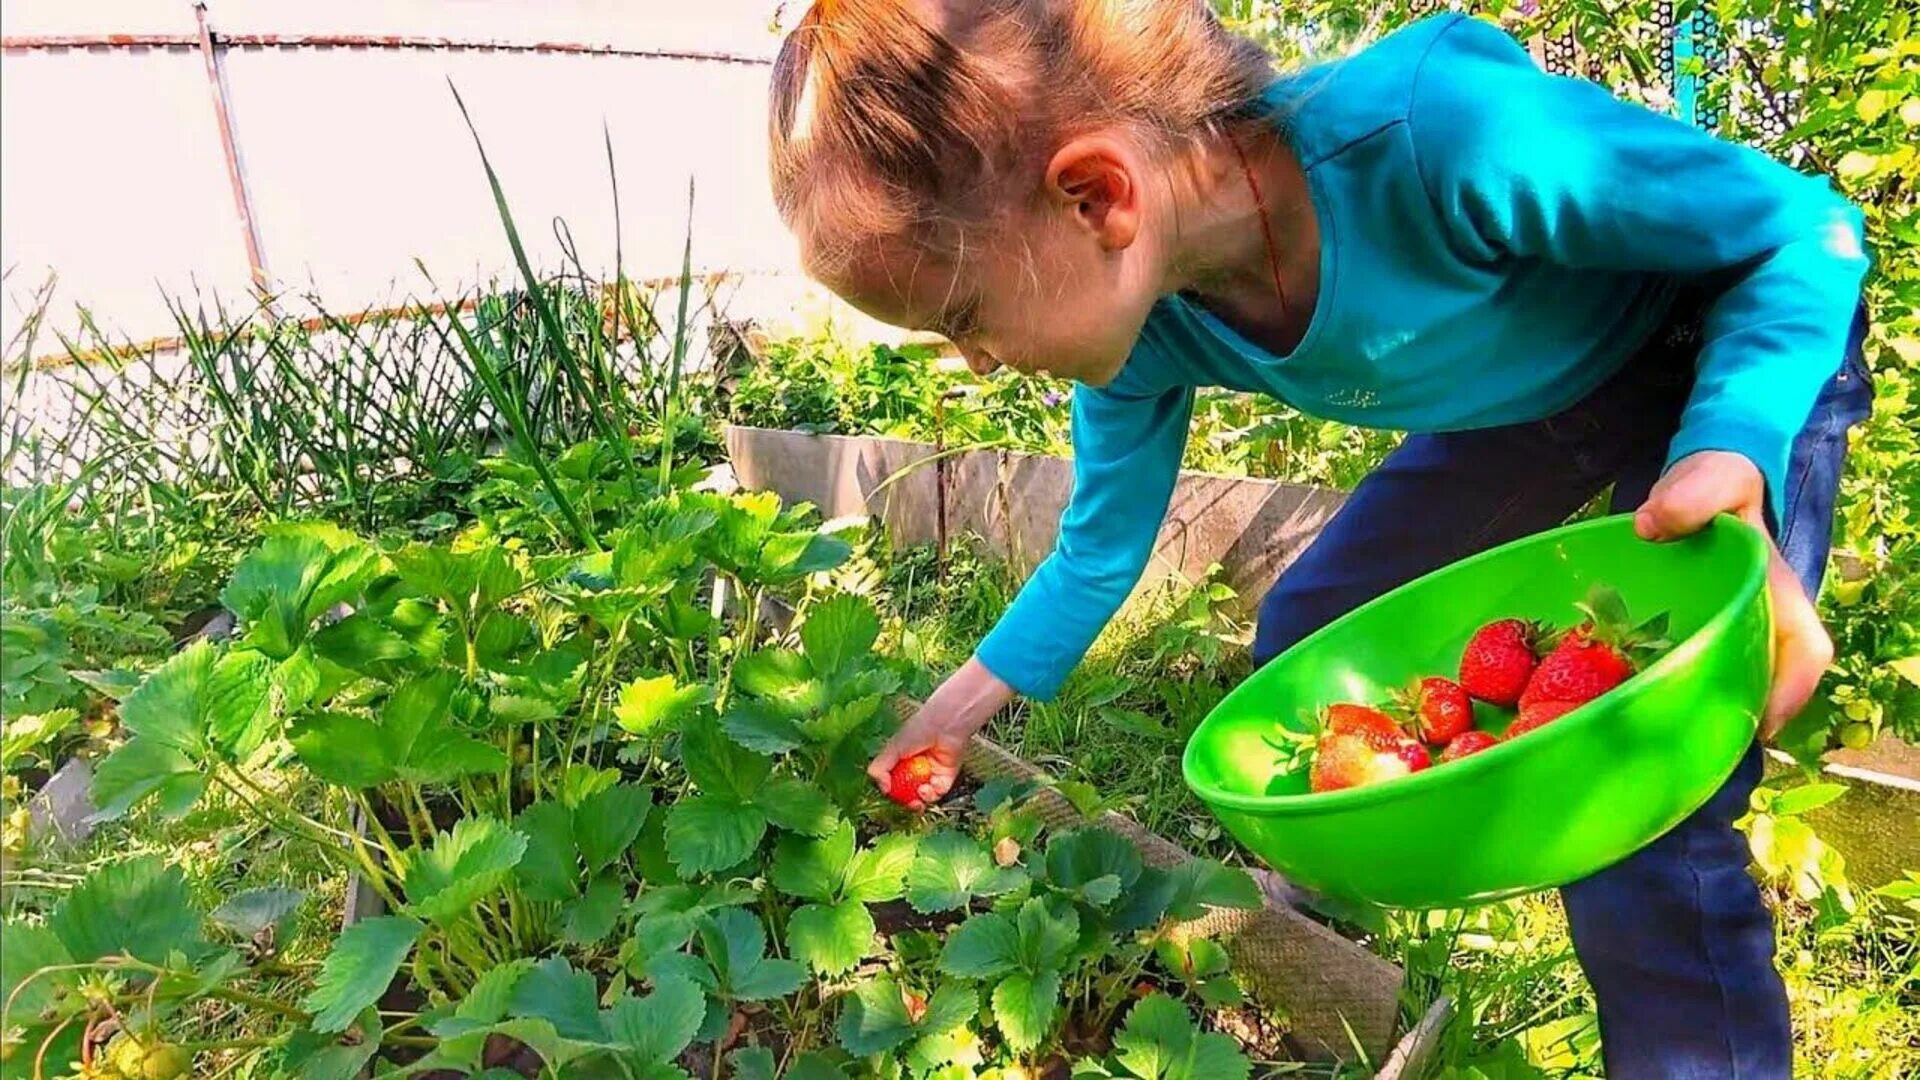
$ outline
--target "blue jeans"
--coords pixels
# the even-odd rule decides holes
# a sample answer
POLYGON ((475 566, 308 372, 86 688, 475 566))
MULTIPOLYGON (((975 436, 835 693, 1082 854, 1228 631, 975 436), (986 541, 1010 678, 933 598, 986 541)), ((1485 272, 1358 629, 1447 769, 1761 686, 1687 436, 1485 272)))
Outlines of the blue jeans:
MULTIPOLYGON (((1691 387, 1699 341, 1697 320, 1679 317, 1588 399, 1547 420, 1493 429, 1410 436, 1354 493, 1308 550, 1288 568, 1261 604, 1253 653, 1260 664, 1341 614, 1416 577, 1481 550, 1558 525, 1612 482, 1614 511, 1636 509, 1657 479, 1691 387)), ((1792 1060, 1787 997, 1773 962, 1773 921, 1746 869, 1752 856, 1743 836, 1732 827, 1762 775, 1762 754, 1756 742, 1725 786, 1701 809, 1633 857, 1562 890, 1577 955, 1596 992, 1606 1067, 1613 1080, 1770 1080, 1789 1076, 1792 1060)), ((1834 502, 1846 452, 1847 430, 1868 415, 1872 392, 1859 348, 1866 326, 1860 313, 1847 356, 1820 396, 1793 448, 1784 521, 1770 522, 1777 542, 1811 596, 1817 593, 1828 554, 1834 502)))

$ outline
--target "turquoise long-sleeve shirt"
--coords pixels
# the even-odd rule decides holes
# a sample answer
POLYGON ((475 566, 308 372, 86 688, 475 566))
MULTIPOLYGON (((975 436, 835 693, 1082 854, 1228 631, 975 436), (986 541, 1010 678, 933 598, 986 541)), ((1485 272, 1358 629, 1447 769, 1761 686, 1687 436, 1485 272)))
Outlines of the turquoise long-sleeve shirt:
POLYGON ((1140 579, 1177 479, 1197 386, 1270 394, 1310 414, 1363 426, 1435 433, 1543 419, 1575 403, 1610 377, 1661 323, 1683 286, 1710 284, 1717 298, 1707 309, 1695 388, 1671 443, 1669 462, 1701 450, 1743 453, 1763 474, 1777 519, 1792 442, 1843 356, 1866 265, 1860 214, 1821 181, 1582 82, 1543 74, 1512 38, 1484 22, 1449 14, 1417 22, 1348 58, 1280 79, 1267 93, 1268 114, 1305 169, 1322 239, 1319 297, 1303 340, 1285 357, 1262 350, 1202 308, 1174 295, 1157 303, 1123 369, 1107 387, 1075 386, 1071 412, 1076 481, 1056 544, 977 651, 986 668, 1027 696, 1051 697, 1140 579))

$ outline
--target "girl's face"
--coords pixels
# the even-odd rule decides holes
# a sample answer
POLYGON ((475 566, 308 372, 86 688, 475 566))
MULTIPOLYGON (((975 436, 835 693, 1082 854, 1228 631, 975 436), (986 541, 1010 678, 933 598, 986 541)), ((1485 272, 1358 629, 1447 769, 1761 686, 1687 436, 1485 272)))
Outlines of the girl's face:
POLYGON ((885 323, 943 334, 953 342, 974 372, 984 374, 1002 366, 1024 373, 1044 373, 1102 387, 1122 368, 1164 280, 1145 220, 1144 191, 1134 181, 1132 156, 1116 144, 1076 139, 1098 145, 1063 148, 1049 166, 1045 196, 1029 209, 1010 211, 994 227, 969 234, 973 243, 954 257, 929 255, 901 241, 877 243, 820 277, 826 285, 857 308, 885 323))

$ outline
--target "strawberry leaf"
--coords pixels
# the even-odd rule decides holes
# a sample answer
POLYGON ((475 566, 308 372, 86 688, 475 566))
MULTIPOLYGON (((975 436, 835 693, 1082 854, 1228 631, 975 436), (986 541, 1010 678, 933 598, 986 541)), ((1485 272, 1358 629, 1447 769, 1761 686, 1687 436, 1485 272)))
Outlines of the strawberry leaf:
POLYGON ((523 976, 535 968, 535 961, 528 958, 519 958, 497 964, 480 977, 455 1009, 455 1016, 481 1023, 491 1024, 508 1018, 514 990, 523 976))
POLYGON ((565 957, 554 956, 538 963, 515 983, 509 1001, 510 1012, 515 1018, 547 1021, 561 1038, 585 1042, 601 1042, 606 1035, 598 1008, 595 981, 589 972, 575 970, 565 957))
POLYGON ((221 601, 244 624, 243 642, 278 661, 292 656, 306 640, 314 622, 336 604, 353 597, 378 568, 378 554, 344 532, 325 535, 307 526, 294 526, 270 537, 241 561, 221 595, 221 601))
POLYGON ((799 631, 804 653, 814 674, 829 679, 837 677, 869 655, 880 630, 879 620, 869 600, 850 593, 842 593, 814 606, 799 631))
POLYGON ((680 751, 683 766, 700 790, 709 795, 725 795, 738 802, 752 802, 772 771, 772 759, 738 746, 724 734, 718 724, 705 717, 695 716, 683 725, 680 751))
POLYGON ((377 1007, 369 1006, 360 1011, 340 1032, 321 1033, 309 1028, 294 1032, 288 1038, 280 1060, 281 1075, 296 1076, 304 1080, 356 1080, 379 1049, 384 1029, 377 1007))
POLYGON ((1034 975, 1017 971, 995 985, 991 998, 994 1019, 1009 1048, 1020 1055, 1030 1052, 1044 1041, 1056 1018, 1059 1002, 1060 977, 1057 971, 1045 970, 1034 975))
POLYGON ((74 959, 51 926, 10 919, 3 925, 4 948, 0 948, 0 1001, 6 1002, 9 1021, 36 1017, 56 1003, 56 990, 70 989, 78 981, 78 972, 52 972, 43 976, 36 973, 74 963, 74 959))
POLYGON ((562 935, 567 942, 580 945, 592 945, 598 943, 612 932, 627 898, 624 887, 618 879, 602 876, 593 880, 579 898, 572 901, 563 909, 564 925, 562 935))
POLYGON ((1079 917, 1073 906, 1060 897, 1033 897, 1023 904, 1016 918, 1019 963, 1025 969, 1033 972, 1061 969, 1078 939, 1080 927, 1079 917))
POLYGON ((168 818, 181 817, 197 803, 207 784, 207 775, 196 761, 181 751, 151 738, 136 736, 109 754, 95 770, 91 796, 98 808, 91 818, 102 821, 118 819, 149 796, 157 797, 160 814, 168 818))
POLYGON ((813 678, 813 672, 806 658, 795 650, 782 648, 765 648, 747 654, 740 659, 733 672, 734 685, 744 693, 757 697, 782 701, 802 700, 825 692, 813 678))
POLYGON ((1012 920, 995 911, 972 915, 951 934, 941 952, 938 967, 943 973, 963 978, 986 979, 997 977, 1015 970, 1021 962, 1020 934, 1012 920))
POLYGON ((768 1000, 792 993, 807 981, 805 967, 791 960, 768 958, 765 954, 765 933, 759 918, 739 908, 727 908, 709 914, 703 921, 700 933, 708 959, 720 974, 722 982, 733 998, 744 1001, 768 1000))
POLYGON ((765 814, 767 820, 781 829, 811 836, 823 836, 830 832, 841 820, 831 800, 816 785, 791 777, 781 777, 766 783, 759 790, 753 801, 765 814))
POLYGON ((203 944, 199 934, 200 917, 179 867, 167 866, 159 855, 145 855, 108 865, 88 874, 65 897, 47 922, 73 961, 88 962, 111 956, 128 955, 152 964, 165 964, 172 953, 197 951, 203 944))
POLYGON ((736 800, 727 795, 703 795, 680 798, 668 811, 665 821, 666 851, 680 878, 684 880, 732 867, 752 855, 766 832, 767 817, 759 808, 736 800))
POLYGON ((416 857, 408 866, 404 880, 408 913, 442 925, 458 920, 478 901, 501 888, 525 853, 527 839, 491 817, 469 817, 458 821, 450 832, 438 833, 432 848, 416 857))
POLYGON ((1230 1038, 1217 1034, 1201 1034, 1184 1007, 1163 993, 1152 993, 1135 1004, 1114 1040, 1115 1059, 1133 1076, 1148 1080, 1248 1080, 1252 1065, 1230 1038))
POLYGON ((204 639, 189 646, 152 673, 118 708, 119 723, 132 735, 150 740, 192 757, 216 750, 232 758, 243 757, 259 746, 269 732, 272 716, 267 700, 271 664, 258 653, 243 651, 223 653, 204 639))
POLYGON ((1173 883, 1173 893, 1167 907, 1167 914, 1175 919, 1186 920, 1198 918, 1210 907, 1252 910, 1261 907, 1263 900, 1258 886, 1249 874, 1239 868, 1231 868, 1212 860, 1194 859, 1173 868, 1167 872, 1173 883))
POLYGON ((734 701, 720 720, 721 727, 734 742, 747 749, 768 754, 785 753, 806 744, 808 736, 795 721, 786 716, 778 707, 764 700, 752 698, 739 698, 734 701))
POLYGON ((1088 894, 1089 901, 1100 907, 1111 902, 1121 891, 1132 887, 1141 875, 1143 863, 1138 851, 1130 841, 1106 828, 1091 827, 1079 829, 1054 837, 1047 846, 1045 862, 1049 879, 1053 885, 1065 891, 1086 893, 1087 887, 1097 880, 1109 877, 1117 879, 1118 889, 1104 884, 1097 891, 1106 898, 1098 901, 1088 894))
POLYGON ((573 833, 574 815, 561 802, 546 800, 529 805, 514 821, 514 830, 525 840, 523 856, 514 871, 523 893, 528 899, 542 901, 563 901, 577 896, 582 875, 576 857, 576 845, 573 833))
POLYGON ((873 950, 877 929, 864 904, 852 899, 833 904, 806 904, 792 912, 787 929, 787 945, 792 956, 822 975, 838 975, 848 971, 873 950))
POLYGON ((700 705, 712 699, 712 689, 702 684, 681 685, 671 673, 657 676, 636 679, 622 688, 614 713, 616 722, 627 732, 644 737, 650 737, 663 734, 678 724, 700 705))
POLYGON ((633 845, 652 807, 653 791, 649 786, 622 784, 588 795, 573 810, 573 834, 590 873, 597 874, 618 859, 633 845))
POLYGON ((888 1053, 914 1035, 915 1031, 904 1001, 901 988, 892 976, 884 975, 858 984, 846 998, 837 1025, 837 1033, 842 1047, 854 1056, 862 1058, 888 1053))
POLYGON ((896 899, 902 895, 905 877, 915 860, 918 840, 912 834, 890 833, 878 837, 873 845, 858 852, 853 858, 847 873, 843 895, 849 899, 866 903, 873 903, 896 899))
MULTIPOLYGON (((271 928, 285 929, 289 919, 305 901, 305 893, 298 890, 276 887, 248 889, 232 896, 208 915, 211 921, 241 938, 251 938, 271 928)), ((278 933, 275 940, 285 940, 285 933, 278 933)))
POLYGON ((675 1059, 691 1044, 706 1014, 707 1002, 703 991, 691 981, 675 978, 656 979, 653 992, 642 997, 624 995, 602 1014, 602 1023, 608 1040, 619 1049, 619 1055, 630 1065, 643 1071, 666 1065, 675 1059))
POLYGON ((726 1059, 730 1068, 730 1075, 737 1080, 777 1080, 776 1062, 771 1050, 765 1047, 749 1047, 732 1051, 726 1059))
POLYGON ((855 832, 851 823, 843 823, 822 838, 810 839, 792 835, 782 835, 777 842, 768 880, 776 890, 791 897, 828 903, 839 899, 848 868, 854 858, 855 832))
POLYGON ((984 847, 972 837, 944 829, 921 840, 906 878, 904 894, 914 910, 922 914, 963 909, 974 897, 999 895, 1018 887, 1025 880, 1025 874, 1017 869, 1002 869, 994 865, 984 847))
POLYGON ((363 1010, 373 1005, 385 993, 406 956, 424 929, 424 924, 407 916, 388 916, 359 921, 341 932, 323 964, 313 989, 300 1006, 312 1014, 311 1029, 323 1034, 343 1032, 363 1010))

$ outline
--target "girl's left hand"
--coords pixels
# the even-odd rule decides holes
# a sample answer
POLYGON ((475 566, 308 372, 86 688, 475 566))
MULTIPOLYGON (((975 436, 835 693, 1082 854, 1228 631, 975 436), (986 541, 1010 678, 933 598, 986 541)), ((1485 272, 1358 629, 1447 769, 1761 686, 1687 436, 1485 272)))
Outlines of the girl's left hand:
MULTIPOLYGON (((1637 533, 1648 540, 1671 540, 1699 531, 1718 513, 1731 513, 1764 532, 1765 482, 1757 467, 1744 455, 1722 451, 1702 451, 1679 460, 1656 484, 1634 518, 1637 533)), ((1775 666, 1771 693, 1761 725, 1761 737, 1770 739, 1809 702, 1833 657, 1834 648, 1812 601, 1770 537, 1768 579, 1775 629, 1775 666)))

